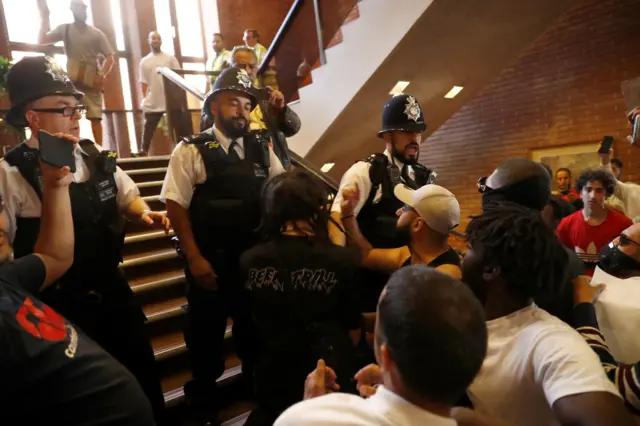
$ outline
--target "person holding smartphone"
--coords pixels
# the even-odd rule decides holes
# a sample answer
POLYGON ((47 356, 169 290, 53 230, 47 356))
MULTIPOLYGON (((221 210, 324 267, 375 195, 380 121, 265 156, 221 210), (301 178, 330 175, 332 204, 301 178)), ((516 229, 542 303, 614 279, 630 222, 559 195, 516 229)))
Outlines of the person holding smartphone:
MULTIPOLYGON (((40 294, 41 299, 79 327, 134 374, 151 403, 158 421, 164 408, 164 400, 157 375, 153 351, 145 329, 145 317, 124 276, 118 267, 124 236, 124 218, 168 231, 170 224, 164 214, 150 211, 130 177, 117 167, 115 153, 104 151, 90 140, 78 140, 70 154, 73 158, 68 160, 76 168, 69 188, 75 237, 73 266, 56 283, 40 294)), ((32 133, 31 137, 8 152, 0 163, 0 194, 5 199, 6 237, 13 247, 15 257, 20 258, 33 253, 39 229, 44 219, 42 183, 42 170, 38 160, 45 157, 45 149, 40 150, 42 142, 53 143, 50 135, 38 140, 39 132, 67 134, 75 138, 79 138, 79 120, 86 108, 79 103, 83 94, 77 90, 63 70, 49 57, 27 57, 13 65, 7 76, 7 85, 12 106, 6 118, 8 123, 16 127, 29 127, 32 133)))
MULTIPOLYGON (((73 324, 38 299, 38 293, 58 281, 72 265, 74 258, 74 230, 69 188, 73 178, 69 167, 58 168, 41 162, 43 198, 41 223, 33 253, 12 261, 9 256, 11 245, 6 237, 7 217, 3 212, 4 201, 0 195, 0 296, 0 308, 0 373, 6 385, 0 388, 0 405, 4 424, 47 424, 84 425, 88 424, 146 426, 154 425, 150 406, 135 378, 121 364, 117 362, 73 324)), ((62 143, 74 144, 77 140, 67 135, 62 143)))

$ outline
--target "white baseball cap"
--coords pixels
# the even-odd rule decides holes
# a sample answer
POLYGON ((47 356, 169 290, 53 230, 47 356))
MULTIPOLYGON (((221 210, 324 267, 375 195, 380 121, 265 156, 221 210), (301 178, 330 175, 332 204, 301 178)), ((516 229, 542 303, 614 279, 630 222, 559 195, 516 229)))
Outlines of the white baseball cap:
POLYGON ((394 189, 394 194, 399 200, 415 209, 430 228, 439 233, 446 234, 459 225, 460 221, 460 207, 458 202, 453 193, 438 185, 432 184, 425 185, 415 190, 403 184, 397 184, 394 189))

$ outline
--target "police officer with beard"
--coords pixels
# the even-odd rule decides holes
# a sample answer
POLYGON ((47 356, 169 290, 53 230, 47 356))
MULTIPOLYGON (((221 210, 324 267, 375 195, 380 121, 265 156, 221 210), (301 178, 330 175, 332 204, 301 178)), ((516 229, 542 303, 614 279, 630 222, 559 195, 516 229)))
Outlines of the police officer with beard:
MULTIPOLYGON (((41 299, 82 329, 90 337, 133 373, 152 405, 156 422, 161 422, 164 406, 164 400, 157 374, 154 355, 145 327, 145 316, 118 264, 121 260, 121 251, 124 240, 124 218, 168 231, 171 225, 164 214, 150 211, 131 178, 116 165, 116 153, 104 151, 93 142, 85 139, 75 144, 73 154, 75 162, 74 182, 69 185, 75 237, 73 265, 58 281, 38 295, 41 299)), ((46 215, 42 203, 43 193, 38 132, 61 133, 79 138, 79 121, 86 107, 78 103, 83 94, 75 88, 64 71, 49 57, 29 57, 19 61, 8 71, 7 84, 12 106, 6 118, 8 123, 16 127, 29 127, 32 133, 31 137, 8 152, 0 163, 0 196, 4 197, 7 222, 6 234, 13 246, 15 258, 19 258, 33 253, 40 226, 41 215, 46 215)))
POLYGON ((216 380, 224 371, 223 342, 228 316, 233 318, 233 334, 238 354, 243 361, 243 371, 251 372, 251 341, 247 309, 243 301, 242 286, 239 277, 239 256, 257 242, 256 229, 260 222, 260 195, 263 184, 270 177, 284 172, 281 162, 270 147, 268 137, 262 132, 249 131, 250 114, 258 102, 252 92, 252 81, 245 71, 238 68, 228 68, 219 75, 211 91, 204 100, 203 107, 214 119, 214 126, 206 131, 182 140, 173 151, 161 195, 179 238, 181 251, 186 262, 187 294, 189 309, 185 340, 191 356, 193 379, 184 386, 187 397, 195 408, 210 408, 215 399, 216 380))
MULTIPOLYGON (((415 97, 405 94, 400 94, 389 99, 384 105, 382 117, 382 129, 377 135, 386 142, 386 151, 372 155, 367 159, 355 163, 344 175, 332 207, 331 217, 341 226, 343 218, 341 214, 342 190, 346 187, 359 187, 360 197, 352 213, 357 217, 360 230, 374 248, 393 248, 405 246, 408 242, 397 230, 397 212, 404 204, 393 195, 394 187, 401 182, 414 189, 435 181, 436 173, 418 163, 419 149, 423 132, 427 129, 420 106, 415 97)), ((387 280, 388 275, 363 269, 363 310, 368 311, 375 311, 379 295, 387 280)), ((336 226, 330 225, 331 240, 336 244, 344 245, 346 241, 344 233, 336 226)))

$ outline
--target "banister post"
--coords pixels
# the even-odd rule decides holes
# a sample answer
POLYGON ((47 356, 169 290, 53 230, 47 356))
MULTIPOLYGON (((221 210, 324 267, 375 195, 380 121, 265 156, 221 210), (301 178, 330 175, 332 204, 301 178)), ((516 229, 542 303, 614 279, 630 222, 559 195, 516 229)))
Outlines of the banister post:
POLYGON ((326 65, 326 57, 324 47, 323 33, 321 16, 320 11, 319 0, 313 0, 315 19, 317 36, 318 40, 319 56, 319 60, 321 65, 326 65))

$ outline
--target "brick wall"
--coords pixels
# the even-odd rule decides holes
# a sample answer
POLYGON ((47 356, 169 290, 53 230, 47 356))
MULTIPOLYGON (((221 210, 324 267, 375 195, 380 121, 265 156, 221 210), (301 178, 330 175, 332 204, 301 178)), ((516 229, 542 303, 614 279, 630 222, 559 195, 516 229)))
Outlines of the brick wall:
POLYGON ((532 149, 600 141, 603 135, 613 135, 615 155, 621 158, 625 165, 623 179, 640 182, 640 148, 631 148, 624 137, 631 132, 625 117, 625 105, 620 89, 620 82, 640 75, 640 0, 588 0, 570 11, 542 35, 473 100, 463 107, 428 138, 422 148, 421 161, 438 171, 438 182, 456 194, 461 205, 462 223, 461 230, 465 228, 470 214, 479 213, 481 199, 476 188, 477 179, 490 173, 501 160, 510 157, 530 157, 532 149))
POLYGON ((242 39, 244 30, 248 28, 255 29, 259 32, 262 44, 268 48, 275 35, 282 23, 294 1, 292 0, 217 0, 219 21, 220 23, 220 32, 225 36, 227 48, 231 49, 234 46, 244 44, 242 39))

